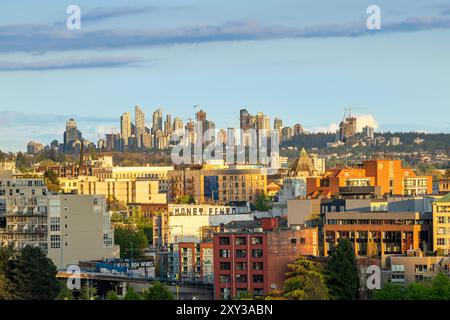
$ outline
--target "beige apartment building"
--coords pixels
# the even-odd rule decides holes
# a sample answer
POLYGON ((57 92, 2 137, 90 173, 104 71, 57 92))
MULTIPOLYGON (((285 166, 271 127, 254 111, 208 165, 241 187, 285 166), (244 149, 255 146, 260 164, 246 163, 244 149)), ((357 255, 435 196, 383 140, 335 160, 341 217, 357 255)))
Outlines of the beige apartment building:
POLYGON ((385 282, 410 284, 415 282, 428 281, 441 272, 450 276, 450 258, 442 256, 425 256, 419 251, 410 251, 405 255, 394 255, 386 257, 387 267, 384 271, 384 276, 385 282))
POLYGON ((168 173, 174 168, 169 166, 159 167, 154 167, 147 166, 143 167, 97 167, 92 169, 92 176, 64 177, 59 178, 61 189, 65 193, 99 195, 103 195, 107 198, 114 198, 126 204, 133 203, 142 203, 146 204, 157 203, 166 203, 167 199, 166 194, 168 190, 168 173))
POLYGON ((119 247, 114 245, 114 237, 110 222, 110 215, 106 210, 106 202, 104 196, 78 195, 63 195, 51 194, 45 186, 43 179, 27 178, 13 178, 11 170, 7 175, 4 170, 0 175, 0 241, 2 245, 12 243, 18 248, 22 248, 27 245, 39 246, 53 261, 58 268, 64 268, 70 264, 77 264, 81 261, 109 258, 118 258, 120 254, 119 247))
POLYGON ((108 199, 115 199, 125 204, 136 203, 152 204, 153 203, 167 203, 167 194, 162 192, 161 193, 160 180, 148 180, 144 178, 112 178, 100 179, 96 177, 82 176, 75 179, 71 178, 59 178, 61 188, 64 193, 68 193, 84 195, 103 195, 108 199))
POLYGON ((267 193, 267 172, 263 169, 247 166, 233 166, 217 168, 208 165, 204 165, 198 168, 193 168, 170 171, 168 175, 168 179, 170 187, 169 201, 174 201, 178 198, 184 195, 188 195, 193 196, 196 202, 200 204, 207 203, 215 203, 224 204, 230 201, 240 201, 255 202, 258 194, 267 193))

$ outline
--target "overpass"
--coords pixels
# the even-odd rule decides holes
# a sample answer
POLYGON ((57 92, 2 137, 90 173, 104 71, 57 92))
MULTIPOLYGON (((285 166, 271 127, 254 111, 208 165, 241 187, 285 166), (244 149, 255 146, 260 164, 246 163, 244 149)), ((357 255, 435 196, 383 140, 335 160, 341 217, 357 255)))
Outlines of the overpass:
POLYGON ((96 272, 82 272, 78 275, 65 271, 59 271, 56 278, 63 279, 74 279, 79 278, 82 284, 97 288, 99 296, 105 296, 108 291, 113 290, 119 295, 124 296, 128 287, 132 288, 139 292, 152 286, 154 282, 158 281, 168 286, 174 295, 175 298, 182 300, 190 300, 194 299, 201 300, 212 300, 214 296, 214 293, 212 284, 185 282, 176 282, 165 279, 140 277, 124 274, 120 274, 96 272))

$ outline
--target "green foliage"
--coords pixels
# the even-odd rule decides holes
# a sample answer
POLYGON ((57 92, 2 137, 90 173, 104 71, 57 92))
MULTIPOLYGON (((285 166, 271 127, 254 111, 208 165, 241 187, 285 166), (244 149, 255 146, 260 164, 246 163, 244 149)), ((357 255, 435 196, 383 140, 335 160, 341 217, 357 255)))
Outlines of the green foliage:
POLYGON ((60 291, 56 298, 56 300, 73 300, 73 292, 67 286, 65 282, 62 282, 60 283, 61 287, 60 291))
POLYGON ((195 203, 195 200, 193 196, 191 195, 185 195, 181 196, 176 199, 176 203, 179 204, 190 204, 195 203))
POLYGON ((16 168, 23 172, 31 169, 33 163, 31 157, 27 155, 22 153, 23 152, 18 152, 16 156, 16 168))
POLYGON ((137 292, 132 288, 129 288, 126 293, 124 299, 125 300, 142 300, 142 295, 137 292))
POLYGON ((95 287, 91 287, 87 285, 83 287, 81 291, 81 299, 84 300, 96 300, 98 297, 97 293, 98 291, 95 287))
POLYGON ((128 228, 115 228, 114 230, 115 244, 120 246, 120 254, 122 259, 139 259, 143 257, 146 246, 147 248, 148 240, 145 234, 142 230, 135 230, 128 228))
POLYGON ((167 286, 159 282, 155 282, 152 287, 148 288, 149 289, 144 290, 143 295, 145 300, 174 300, 173 294, 172 293, 167 286))
MULTIPOLYGON (((27 246, 20 250, 9 256, 8 260, 0 263, 4 269, 4 275, 9 283, 8 289, 10 297, 14 299, 39 300, 51 300, 55 299, 61 289, 60 284, 56 277, 57 273, 57 268, 39 247, 27 246)), ((2 251, 2 257, 8 256, 12 252, 6 253, 2 251)))
POLYGON ((306 257, 300 256, 293 264, 289 264, 288 267, 291 270, 285 275, 289 278, 285 281, 283 290, 284 292, 284 296, 290 299, 299 300, 324 300, 328 299, 328 291, 325 282, 325 278, 320 266, 316 263, 307 259, 306 257))
POLYGON ((121 300, 121 299, 117 294, 115 291, 109 291, 106 293, 105 300, 121 300))
POLYGON ((419 282, 407 285, 387 283, 382 289, 374 291, 372 299, 377 300, 450 300, 450 280, 448 276, 443 273, 438 273, 431 281, 419 282))
POLYGON ((373 291, 372 299, 375 300, 403 300, 406 296, 406 289, 404 285, 391 283, 386 283, 382 289, 373 291))
POLYGON ((127 210, 127 206, 125 204, 114 197, 113 196, 109 196, 106 200, 108 210, 114 212, 121 211, 125 211, 127 210))
POLYGON ((325 273, 326 275, 326 282, 329 289, 330 297, 337 300, 356 300, 359 296, 359 281, 357 263, 353 247, 350 241, 345 238, 341 240, 336 248, 335 252, 332 253, 331 258, 326 267, 325 273))
POLYGON ((271 199, 267 194, 261 193, 259 194, 258 194, 256 198, 255 205, 256 210, 261 211, 268 211, 272 208, 272 204, 271 199))
POLYGON ((48 189, 53 192, 59 192, 60 190, 60 186, 58 178, 56 174, 53 170, 50 169, 44 172, 44 174, 45 183, 46 183, 48 189))

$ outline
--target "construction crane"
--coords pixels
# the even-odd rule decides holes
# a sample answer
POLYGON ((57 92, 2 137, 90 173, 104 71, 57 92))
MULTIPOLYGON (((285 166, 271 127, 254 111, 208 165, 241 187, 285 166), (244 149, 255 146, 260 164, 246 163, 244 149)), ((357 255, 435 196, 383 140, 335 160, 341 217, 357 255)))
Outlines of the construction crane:
POLYGON ((351 118, 352 116, 352 110, 367 110, 367 108, 358 108, 346 107, 345 109, 344 107, 344 112, 343 121, 347 120, 345 119, 347 118, 351 118))

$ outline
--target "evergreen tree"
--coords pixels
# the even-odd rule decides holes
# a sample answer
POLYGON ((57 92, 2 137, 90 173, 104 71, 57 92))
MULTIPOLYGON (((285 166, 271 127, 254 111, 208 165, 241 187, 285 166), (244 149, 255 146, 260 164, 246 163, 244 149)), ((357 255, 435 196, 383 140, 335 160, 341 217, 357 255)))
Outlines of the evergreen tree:
POLYGON ((53 263, 44 253, 40 248, 31 246, 26 246, 16 254, 14 258, 9 261, 6 272, 6 276, 8 277, 13 285, 10 289, 16 299, 37 300, 52 300, 56 298, 61 289, 60 284, 56 277, 57 273, 57 268, 53 263))
POLYGON ((354 300, 359 298, 359 280, 357 264, 352 243, 347 239, 342 239, 333 253, 332 253, 331 258, 327 265, 325 273, 326 275, 326 280, 330 293, 330 298, 338 300, 354 300))
POLYGON ((284 296, 290 299, 301 300, 324 300, 328 299, 328 291, 325 284, 325 279, 320 266, 316 263, 307 259, 306 257, 300 256, 293 264, 289 264, 288 267, 291 270, 285 275, 289 278, 285 281, 283 290, 284 292, 284 296))

